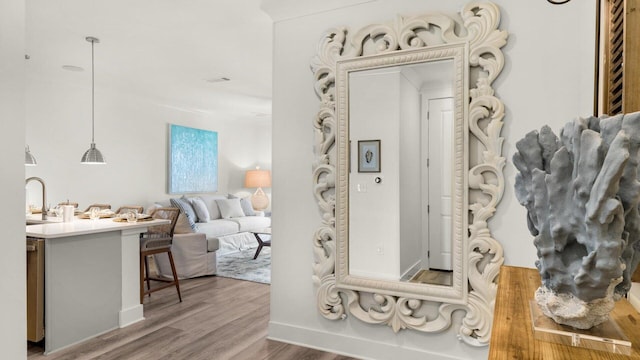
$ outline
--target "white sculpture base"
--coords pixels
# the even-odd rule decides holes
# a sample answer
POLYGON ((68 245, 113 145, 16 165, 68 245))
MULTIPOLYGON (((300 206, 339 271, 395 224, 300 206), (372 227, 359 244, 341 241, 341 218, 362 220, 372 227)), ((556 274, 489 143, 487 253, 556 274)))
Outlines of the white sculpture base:
POLYGON ((589 329, 604 322, 609 318, 609 314, 615 306, 615 301, 613 291, 616 285, 620 282, 621 278, 612 282, 607 292, 607 297, 586 302, 570 294, 558 294, 550 290, 543 285, 538 288, 535 293, 535 299, 541 310, 545 315, 553 319, 555 322, 580 329, 589 329))
POLYGON ((608 352, 625 355, 631 355, 632 345, 625 334, 623 333, 614 320, 609 319, 601 324, 586 330, 578 329, 570 326, 558 324, 552 319, 543 314, 535 300, 530 300, 530 309, 532 325, 535 339, 543 341, 557 343, 577 347, 608 352))

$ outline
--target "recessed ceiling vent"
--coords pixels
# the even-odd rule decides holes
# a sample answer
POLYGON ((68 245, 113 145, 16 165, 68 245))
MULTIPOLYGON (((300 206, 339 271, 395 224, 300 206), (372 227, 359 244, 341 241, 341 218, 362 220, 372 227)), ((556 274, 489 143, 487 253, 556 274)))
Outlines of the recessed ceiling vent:
POLYGON ((64 65, 61 67, 65 70, 71 71, 78 72, 84 71, 85 70, 81 67, 73 65, 64 65))
POLYGON ((214 83, 230 81, 232 79, 225 77, 219 77, 215 78, 205 79, 205 81, 212 83, 214 83))

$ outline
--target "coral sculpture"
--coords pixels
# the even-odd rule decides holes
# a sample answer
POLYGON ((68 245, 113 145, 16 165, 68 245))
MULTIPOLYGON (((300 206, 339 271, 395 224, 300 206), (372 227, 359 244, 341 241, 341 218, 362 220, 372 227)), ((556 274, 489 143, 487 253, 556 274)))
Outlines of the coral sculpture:
POLYGON ((559 323, 582 329, 587 329, 606 321, 617 300, 627 293, 631 285, 630 278, 639 261, 640 216, 638 208, 640 197, 640 183, 638 179, 640 136, 640 112, 610 117, 578 119, 566 124, 558 138, 547 125, 540 132, 532 131, 516 144, 517 150, 513 157, 514 164, 519 171, 515 185, 517 199, 528 211, 527 218, 529 230, 534 236, 538 259, 536 263, 542 282, 535 295, 536 301, 545 315, 559 323))

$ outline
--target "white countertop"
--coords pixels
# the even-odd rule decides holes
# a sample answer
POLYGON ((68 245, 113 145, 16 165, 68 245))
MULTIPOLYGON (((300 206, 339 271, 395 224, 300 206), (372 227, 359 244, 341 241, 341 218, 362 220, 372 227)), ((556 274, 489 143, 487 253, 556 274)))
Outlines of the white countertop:
MULTIPOLYGON (((132 223, 124 222, 116 222, 111 218, 94 220, 74 218, 73 222, 62 222, 60 218, 54 217, 49 217, 46 223, 31 225, 26 225, 26 234, 28 237, 45 238, 56 238, 89 234, 129 229, 142 228, 169 223, 169 220, 156 219, 149 221, 140 221, 132 223)), ((40 219, 40 215, 28 215, 27 221, 35 220, 36 221, 40 219)))

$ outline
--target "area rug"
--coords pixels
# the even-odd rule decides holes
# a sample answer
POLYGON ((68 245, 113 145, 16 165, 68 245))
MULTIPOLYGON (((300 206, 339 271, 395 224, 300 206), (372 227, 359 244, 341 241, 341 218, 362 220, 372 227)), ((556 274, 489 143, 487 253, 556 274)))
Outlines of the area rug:
POLYGON ((257 259, 253 259, 256 249, 254 248, 217 256, 217 276, 225 277, 261 283, 270 284, 271 274, 271 247, 264 247, 261 251, 257 259))

